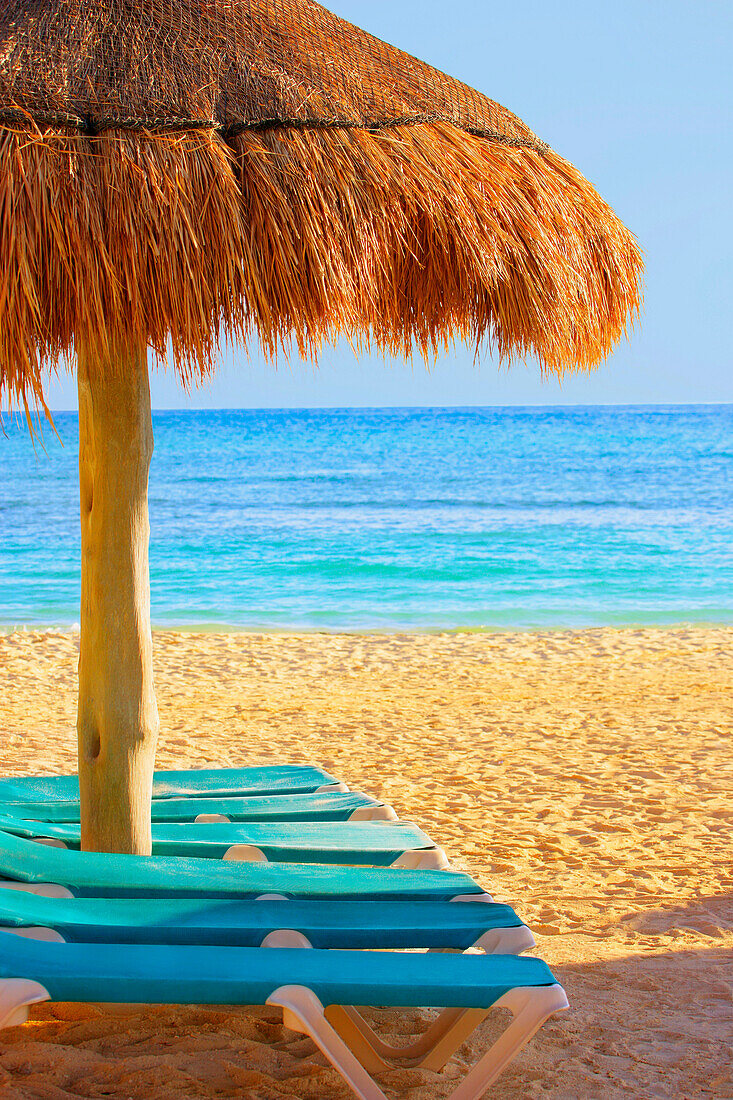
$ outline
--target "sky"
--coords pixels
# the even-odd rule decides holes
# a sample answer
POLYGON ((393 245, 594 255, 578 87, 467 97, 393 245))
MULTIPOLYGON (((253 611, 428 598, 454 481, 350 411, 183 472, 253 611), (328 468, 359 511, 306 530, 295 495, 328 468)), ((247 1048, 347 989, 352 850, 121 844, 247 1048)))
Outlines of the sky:
MULTIPOLYGON (((733 402, 731 338, 733 283, 733 101, 729 62, 733 47, 733 3, 729 0, 618 0, 606 4, 581 0, 449 0, 329 0, 330 10, 460 79, 508 107, 588 177, 640 240, 647 263, 645 308, 639 328, 596 373, 544 383, 533 362, 500 369, 488 353, 475 365, 473 351, 462 347, 444 355, 427 371, 423 364, 365 356, 357 359, 346 346, 325 350, 317 368, 295 359, 265 366, 256 346, 225 353, 214 381, 186 396, 169 369, 152 373, 152 399, 154 408, 429 406, 678 403, 733 402)), ((49 406, 57 410, 77 407, 74 378, 65 378, 48 386, 49 406)))

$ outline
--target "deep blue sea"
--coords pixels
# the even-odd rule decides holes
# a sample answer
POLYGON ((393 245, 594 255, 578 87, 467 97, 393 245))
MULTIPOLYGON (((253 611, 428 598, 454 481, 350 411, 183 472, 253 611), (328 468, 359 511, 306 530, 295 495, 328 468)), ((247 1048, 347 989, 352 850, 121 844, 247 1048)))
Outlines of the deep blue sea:
MULTIPOLYGON (((152 614, 155 625, 266 630, 412 630, 576 627, 609 624, 733 623, 733 406, 532 408, 155 412, 156 446, 150 485, 152 614)), ((76 415, 56 415, 60 443, 47 426, 36 450, 24 425, 6 418, 0 440, 0 627, 67 626, 78 622, 79 554, 76 415)))

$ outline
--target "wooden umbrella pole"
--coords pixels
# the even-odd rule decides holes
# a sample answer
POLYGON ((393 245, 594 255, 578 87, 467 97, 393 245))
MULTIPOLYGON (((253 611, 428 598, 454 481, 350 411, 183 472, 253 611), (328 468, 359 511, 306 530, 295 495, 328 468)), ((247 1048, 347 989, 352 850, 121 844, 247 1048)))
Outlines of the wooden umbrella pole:
POLYGON ((106 360, 78 347, 79 447, 82 558, 78 722, 78 733, 82 847, 87 850, 124 852, 144 855, 151 853, 151 792, 159 722, 153 680, 148 551, 148 478, 153 442, 146 346, 112 350, 106 360))

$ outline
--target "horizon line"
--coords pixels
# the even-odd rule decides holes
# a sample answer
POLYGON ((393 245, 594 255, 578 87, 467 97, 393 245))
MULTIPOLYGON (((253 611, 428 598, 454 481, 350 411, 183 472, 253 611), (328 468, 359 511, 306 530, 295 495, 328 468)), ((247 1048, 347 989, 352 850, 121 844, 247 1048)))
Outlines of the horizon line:
MULTIPOLYGON (((515 410, 586 409, 714 408, 733 407, 733 401, 708 401, 688 402, 684 401, 632 402, 584 402, 535 404, 529 403, 457 405, 409 404, 379 405, 263 405, 180 407, 174 406, 152 406, 152 412, 186 413, 191 414, 210 412, 257 412, 344 411, 365 412, 369 411, 438 410, 452 411, 515 410)), ((50 409, 52 415, 79 412, 76 407, 50 409)), ((0 415, 11 415, 10 410, 2 409, 0 415)))

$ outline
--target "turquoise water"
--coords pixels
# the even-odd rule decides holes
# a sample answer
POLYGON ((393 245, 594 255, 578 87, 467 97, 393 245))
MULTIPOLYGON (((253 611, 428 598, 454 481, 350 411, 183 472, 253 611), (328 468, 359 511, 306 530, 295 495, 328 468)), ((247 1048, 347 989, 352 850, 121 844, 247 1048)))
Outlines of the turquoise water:
MULTIPOLYGON (((630 623, 733 622, 733 406, 676 407, 168 412, 154 414, 156 445, 150 488, 152 607, 155 625, 260 629, 403 630, 572 627, 630 623)), ((60 413, 55 420, 63 446, 45 429, 43 450, 35 451, 24 426, 6 420, 0 440, 0 626, 67 626, 78 621, 79 556, 76 416, 60 413)))

